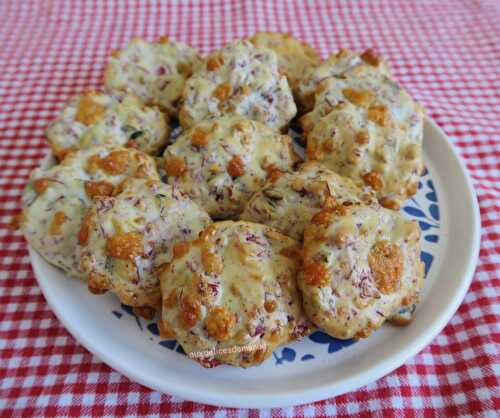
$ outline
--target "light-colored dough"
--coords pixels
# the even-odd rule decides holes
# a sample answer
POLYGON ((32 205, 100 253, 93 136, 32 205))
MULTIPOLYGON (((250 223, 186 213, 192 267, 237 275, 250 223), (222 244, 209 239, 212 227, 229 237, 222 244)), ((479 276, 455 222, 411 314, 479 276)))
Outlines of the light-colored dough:
POLYGON ((311 324, 303 312, 299 291, 296 286, 296 275, 300 265, 299 246, 297 242, 264 225, 242 222, 226 221, 212 224, 201 234, 200 239, 190 243, 179 244, 174 251, 174 259, 160 274, 163 299, 160 333, 165 338, 176 338, 188 355, 205 367, 214 367, 222 363, 243 367, 259 364, 269 357, 277 346, 302 338, 312 330, 311 324))
POLYGON ((317 52, 308 44, 295 38, 287 33, 259 32, 249 39, 254 45, 260 48, 268 48, 274 51, 278 57, 278 63, 280 72, 286 76, 291 89, 296 97, 299 85, 305 74, 320 64, 320 58, 317 52))
POLYGON ((185 44, 171 40, 165 37, 160 38, 157 42, 148 42, 138 37, 134 37, 124 50, 115 51, 109 60, 105 74, 105 86, 112 91, 123 91, 135 94, 145 103, 158 106, 172 116, 177 116, 177 107, 186 81, 201 64, 201 59, 196 50, 185 44))
POLYGON ((53 122, 49 124, 45 134, 55 156, 61 160, 69 152, 97 145, 108 145, 136 147, 149 154, 157 154, 167 142, 170 129, 165 115, 156 108, 144 106, 135 96, 118 94, 113 95, 92 91, 88 91, 70 99, 53 122))
POLYGON ((387 318, 395 314, 404 306, 418 302, 419 293, 423 285, 424 272, 423 264, 420 260, 420 230, 416 222, 406 219, 402 214, 377 206, 354 206, 348 207, 341 206, 317 213, 305 230, 304 237, 303 266, 298 282, 304 298, 304 307, 310 319, 319 327, 331 336, 342 339, 357 338, 365 338, 382 325, 387 318))
POLYGON ((307 159, 319 161, 332 170, 353 179, 358 185, 371 187, 376 193, 381 204, 387 208, 399 209, 406 199, 416 193, 419 178, 422 170, 423 110, 400 86, 386 76, 361 72, 356 76, 349 76, 342 79, 330 78, 322 84, 316 98, 316 105, 314 110, 301 119, 307 139, 307 159))
POLYGON ((332 172, 317 162, 307 162, 302 165, 298 171, 287 173, 274 180, 267 183, 262 190, 255 193, 246 206, 240 219, 269 225, 279 230, 284 234, 301 241, 303 236, 304 227, 309 223, 312 216, 323 208, 336 204, 343 204, 347 205, 360 202, 373 202, 374 196, 369 192, 365 192, 359 188, 349 179, 332 172))
POLYGON ((191 127, 200 121, 212 117, 217 117, 223 114, 231 113, 241 115, 253 120, 257 120, 275 130, 284 130, 296 113, 296 106, 289 86, 286 77, 281 75, 278 70, 278 58, 272 50, 256 48, 248 41, 239 40, 231 43, 211 54, 206 58, 204 66, 187 81, 184 89, 179 117, 181 125, 185 128, 191 127))
POLYGON ((168 176, 168 183, 179 187, 188 193, 191 198, 206 210, 213 217, 219 219, 233 218, 241 213, 245 204, 254 192, 260 189, 268 178, 278 175, 282 172, 293 170, 295 164, 299 158, 294 152, 291 138, 280 134, 260 123, 234 114, 215 119, 201 122, 193 128, 185 132, 164 153, 164 167, 168 176))
POLYGON ((117 196, 96 198, 92 207, 86 215, 78 235, 79 269, 87 275, 89 290, 94 293, 101 293, 110 290, 118 296, 122 303, 135 307, 156 309, 159 305, 161 296, 157 274, 157 268, 162 264, 171 261, 173 248, 176 243, 196 238, 199 232, 211 223, 210 217, 183 192, 177 188, 156 181, 133 179, 125 183, 122 190, 117 196))
POLYGON ((358 53, 350 50, 343 49, 329 57, 318 66, 310 68, 304 74, 302 80, 297 89, 297 96, 300 104, 303 111, 309 111, 314 108, 316 91, 322 82, 331 77, 340 77, 360 71, 382 74, 389 76, 391 75, 388 63, 369 49, 362 53, 358 53))
POLYGON ((83 218, 93 199, 98 196, 114 194, 124 180, 135 177, 159 180, 154 160, 141 152, 134 149, 96 146, 68 154, 60 164, 48 169, 38 169, 34 170, 27 185, 23 191, 22 200, 23 214, 20 226, 27 240, 48 262, 61 268, 71 276, 83 277, 78 268, 78 260, 75 252, 77 244, 77 236, 83 218))

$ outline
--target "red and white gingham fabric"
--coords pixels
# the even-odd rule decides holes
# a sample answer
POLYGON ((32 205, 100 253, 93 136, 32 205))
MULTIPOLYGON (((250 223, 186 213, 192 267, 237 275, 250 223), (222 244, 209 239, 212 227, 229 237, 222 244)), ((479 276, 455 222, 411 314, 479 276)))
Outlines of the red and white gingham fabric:
POLYGON ((479 264, 465 301, 444 331, 422 352, 388 376, 357 391, 311 405, 260 411, 262 415, 298 415, 383 416, 493 416, 500 409, 499 378, 500 196, 500 4, 499 0, 339 1, 229 0, 171 1, 0 1, 0 235, 0 416, 110 416, 168 414, 225 416, 258 415, 259 411, 216 408, 185 401, 155 392, 131 381, 106 366, 75 341, 52 314, 36 283, 21 233, 7 228, 12 216, 19 213, 19 196, 30 171, 35 168, 47 149, 43 135, 44 128, 68 97, 90 87, 100 87, 106 57, 136 34, 152 40, 163 34, 189 43, 206 53, 232 39, 261 30, 290 32, 315 46, 324 57, 342 47, 360 49, 372 46, 390 61, 398 79, 426 108, 430 116, 445 130, 466 162, 478 195, 482 220, 482 240, 479 264))

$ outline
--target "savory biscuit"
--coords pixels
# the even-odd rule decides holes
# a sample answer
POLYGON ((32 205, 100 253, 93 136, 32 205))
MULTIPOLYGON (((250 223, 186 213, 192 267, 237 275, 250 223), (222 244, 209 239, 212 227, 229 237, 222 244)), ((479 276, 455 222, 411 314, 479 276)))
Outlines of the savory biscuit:
POLYGON ((161 297, 156 270, 160 264, 171 262, 173 248, 176 243, 194 239, 211 221, 207 213, 200 208, 183 192, 177 188, 155 181, 139 179, 128 180, 118 195, 101 197, 96 198, 91 208, 87 213, 78 234, 79 269, 88 277, 88 285, 90 292, 98 294, 110 290, 118 296, 122 303, 135 307, 153 310, 159 306, 161 297))
POLYGON ((420 230, 416 222, 406 219, 402 214, 377 206, 360 206, 354 205, 350 207, 339 206, 324 210, 314 215, 310 224, 306 226, 304 234, 303 267, 298 279, 298 284, 303 296, 305 310, 311 320, 320 328, 333 337, 342 339, 357 338, 365 338, 382 325, 387 318, 399 312, 402 307, 418 302, 419 293, 423 285, 424 272, 423 264, 420 260, 420 230))
POLYGON ((361 107, 366 107, 376 100, 390 100, 394 98, 401 100, 398 96, 400 90, 403 90, 397 84, 388 77, 376 71, 365 65, 361 65, 354 68, 348 73, 341 76, 327 77, 318 85, 315 91, 315 104, 312 110, 300 118, 300 122, 306 135, 312 130, 322 117, 326 116, 330 111, 338 105, 344 103, 349 102, 361 107))
POLYGON ((281 75, 278 70, 278 58, 272 50, 256 48, 248 41, 239 40, 231 43, 209 55, 201 69, 193 74, 191 78, 187 81, 184 89, 179 117, 181 125, 185 128, 193 127, 199 121, 224 114, 231 113, 245 116, 250 119, 259 121, 275 130, 284 130, 296 113, 296 107, 286 77, 281 75))
POLYGON ((342 79, 330 78, 321 85, 322 91, 317 94, 315 109, 303 117, 302 121, 307 141, 307 159, 319 161, 332 170, 353 179, 358 185, 371 187, 375 191, 380 202, 385 207, 398 210, 405 200, 416 193, 420 174, 422 170, 423 110, 400 86, 386 76, 378 76, 348 77, 342 79))
POLYGON ((390 72, 389 65, 384 60, 369 49, 361 53, 351 51, 343 49, 332 55, 318 66, 309 68, 303 75, 302 80, 297 89, 297 97, 303 111, 310 111, 314 108, 316 90, 323 81, 331 77, 342 77, 347 74, 354 73, 362 69, 369 72, 382 74, 390 76, 390 72))
POLYGON ((94 197, 105 195, 111 195, 124 180, 133 177, 138 177, 158 180, 159 176, 153 159, 137 150, 125 148, 115 148, 107 146, 97 146, 71 153, 60 164, 48 169, 35 169, 23 193, 22 200, 23 214, 21 224, 21 228, 27 240, 48 262, 61 268, 71 276, 81 277, 75 252, 77 244, 77 236, 83 218, 94 197))
POLYGON ((77 178, 72 178, 73 172, 69 170, 58 170, 58 174, 48 171, 36 170, 32 175, 29 182, 23 192, 22 199, 23 212, 20 224, 21 229, 27 241, 47 262, 60 268, 71 277, 83 277, 78 268, 78 261, 75 255, 75 250, 77 242, 77 234, 86 211, 92 202, 85 191, 84 185, 85 181, 77 178), (65 178, 64 182, 54 178, 62 174, 65 178))
POLYGON ((254 192, 260 189, 268 178, 279 175, 280 172, 291 171, 299 158, 294 152, 291 138, 286 135, 282 135, 260 123, 235 114, 201 122, 178 137, 175 143, 167 148, 164 155, 164 167, 168 177, 168 183, 177 186, 187 192, 189 196, 213 217, 219 219, 233 218, 241 213, 245 204, 254 192))
POLYGON ((300 247, 298 243, 267 226, 244 222, 225 221, 212 224, 200 234, 200 238, 192 242, 179 243, 174 249, 174 259, 160 274, 163 299, 161 320, 159 324, 160 334, 166 338, 175 338, 190 357, 205 367, 214 367, 220 364, 227 364, 243 367, 259 364, 269 357, 277 346, 299 339, 311 332, 311 324, 303 312, 300 294, 296 286, 296 275, 300 265, 300 247))
POLYGON ((305 73, 319 65, 321 60, 317 52, 310 46, 306 43, 298 40, 287 33, 259 32, 249 39, 254 45, 260 48, 268 48, 274 51, 278 57, 278 64, 280 72, 286 76, 291 89, 296 97, 299 84, 303 78, 305 73))
POLYGON ((354 203, 362 202, 371 203, 374 199, 370 192, 366 193, 355 185, 352 181, 329 170, 317 162, 305 162, 298 171, 284 174, 278 178, 268 182, 261 190, 254 194, 244 209, 240 219, 265 224, 275 228, 294 239, 301 241, 303 236, 304 227, 309 223, 312 216, 323 208, 338 204, 348 205, 354 203))
POLYGON ((57 117, 47 128, 45 134, 55 156, 60 160, 69 152, 95 145, 111 145, 136 147, 149 154, 156 154, 167 142, 169 130, 165 115, 156 108, 144 106, 134 95, 113 95, 92 91, 88 91, 70 99, 57 117))
POLYGON ((173 116, 177 115, 178 101, 182 93, 186 81, 202 62, 197 51, 185 44, 173 41, 165 37, 160 38, 157 42, 148 42, 135 36, 125 49, 113 53, 106 68, 104 85, 111 91, 117 90, 135 94, 146 104, 156 105, 173 116))
POLYGON ((106 145, 99 145, 68 153, 58 166, 52 169, 57 172, 57 167, 68 167, 75 171, 75 177, 86 180, 85 189, 89 197, 106 195, 110 195, 116 192, 116 186, 120 186, 122 182, 130 178, 141 178, 154 180, 158 180, 159 176, 154 158, 136 149, 106 145))

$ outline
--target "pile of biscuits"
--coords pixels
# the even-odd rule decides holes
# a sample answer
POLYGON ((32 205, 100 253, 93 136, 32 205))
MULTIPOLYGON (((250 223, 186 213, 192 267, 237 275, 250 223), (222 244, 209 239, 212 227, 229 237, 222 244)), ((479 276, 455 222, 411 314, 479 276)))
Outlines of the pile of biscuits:
POLYGON ((406 200, 415 194, 422 169, 423 109, 392 78, 388 64, 370 50, 360 53, 343 50, 323 61, 311 47, 283 33, 260 33, 248 39, 234 41, 204 57, 187 45, 164 38, 152 43, 135 37, 124 50, 113 52, 106 67, 103 91, 88 91, 71 99, 46 130, 46 138, 59 164, 34 170, 23 194, 21 228, 29 243, 50 263, 85 281, 92 294, 112 293, 146 319, 157 318, 162 337, 177 339, 188 355, 206 368, 224 364, 246 367, 263 362, 276 347, 304 337, 317 328, 338 339, 366 338, 387 320, 399 324, 409 323, 423 284, 419 227, 397 211, 406 200), (302 125, 301 145, 306 149, 304 162, 297 143, 285 134, 291 124, 302 125))

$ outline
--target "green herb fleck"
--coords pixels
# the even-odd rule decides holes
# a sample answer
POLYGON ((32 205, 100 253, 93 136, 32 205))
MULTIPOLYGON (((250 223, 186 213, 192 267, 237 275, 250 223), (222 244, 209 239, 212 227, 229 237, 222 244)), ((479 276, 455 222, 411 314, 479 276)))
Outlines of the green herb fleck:
POLYGON ((142 131, 137 131, 133 132, 130 136, 130 139, 134 140, 138 138, 144 134, 144 132, 142 131))
POLYGON ((114 265, 114 261, 113 257, 107 256, 106 259, 105 264, 105 268, 106 270, 110 270, 112 269, 114 265))
POLYGON ((280 202, 283 198, 283 194, 275 190, 271 189, 266 189, 261 193, 263 193, 266 200, 271 207, 276 208, 276 207, 280 202))

